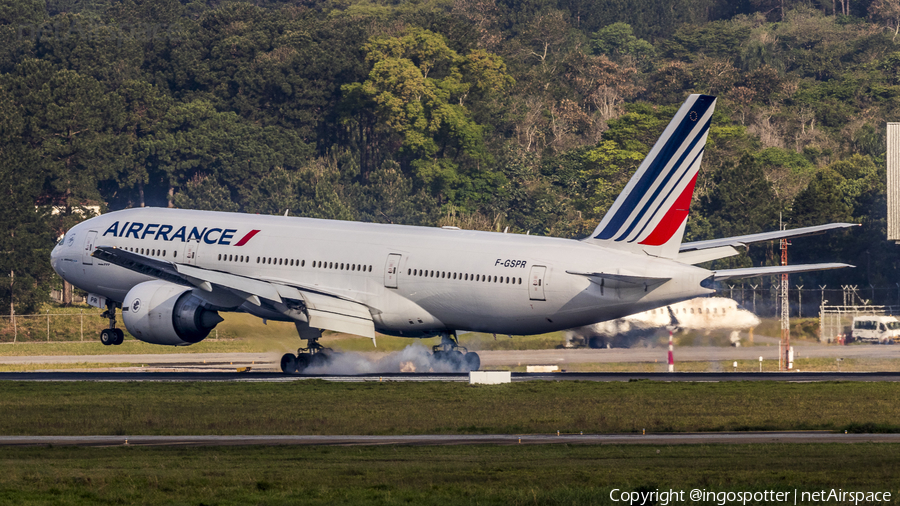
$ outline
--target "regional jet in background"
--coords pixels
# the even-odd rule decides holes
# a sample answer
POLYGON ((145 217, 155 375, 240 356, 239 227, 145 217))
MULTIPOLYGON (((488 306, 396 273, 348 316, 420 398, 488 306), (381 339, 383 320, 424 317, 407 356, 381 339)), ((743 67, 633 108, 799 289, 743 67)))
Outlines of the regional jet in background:
POLYGON ((733 299, 721 297, 699 297, 693 299, 607 321, 572 329, 566 332, 566 347, 586 346, 592 348, 628 347, 653 344, 655 339, 664 336, 666 330, 681 332, 700 332, 704 336, 714 336, 726 334, 731 345, 740 347, 740 333, 749 331, 752 340, 752 329, 760 324, 759 318, 753 313, 743 308, 733 299))
POLYGON ((113 212, 87 220, 68 231, 52 252, 52 266, 61 277, 89 293, 89 303, 105 309, 110 325, 99 336, 104 344, 120 344, 124 333, 116 327, 116 309, 121 308, 125 326, 138 340, 161 345, 188 345, 202 341, 221 320, 220 312, 246 312, 265 319, 293 322, 307 346, 282 358, 282 369, 290 374, 326 359, 318 340, 326 329, 375 339, 375 332, 414 338, 442 336, 442 344, 434 348, 435 357, 475 370, 481 363, 476 353, 461 353, 456 336, 461 331, 524 335, 569 329, 657 308, 714 292, 715 280, 847 267, 838 263, 715 270, 700 269, 696 264, 733 255, 750 243, 811 234, 852 225, 835 224, 683 244, 682 238, 715 103, 715 96, 690 95, 594 232, 583 240, 463 230, 159 208, 137 208, 113 212))

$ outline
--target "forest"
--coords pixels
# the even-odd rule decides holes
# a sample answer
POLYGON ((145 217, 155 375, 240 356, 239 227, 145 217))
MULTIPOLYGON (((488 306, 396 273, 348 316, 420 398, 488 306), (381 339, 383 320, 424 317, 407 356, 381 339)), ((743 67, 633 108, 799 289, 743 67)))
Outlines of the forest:
MULTIPOLYGON (((446 226, 578 238, 592 231, 688 93, 716 94, 718 101, 684 239, 697 240, 833 222, 861 223, 854 230, 794 241, 790 262, 842 261, 858 268, 792 276, 791 284, 883 286, 884 302, 897 303, 898 247, 886 240, 885 123, 900 120, 900 0, 262 0, 221 2, 213 0, 19 0, 0 4, 0 182, 2 213, 0 302, 21 314, 36 310, 61 281, 49 267, 49 251, 67 228, 95 213, 140 206, 162 206, 428 226, 446 226)), ((720 261, 719 267, 776 264, 778 245, 756 246, 747 254, 720 261)))

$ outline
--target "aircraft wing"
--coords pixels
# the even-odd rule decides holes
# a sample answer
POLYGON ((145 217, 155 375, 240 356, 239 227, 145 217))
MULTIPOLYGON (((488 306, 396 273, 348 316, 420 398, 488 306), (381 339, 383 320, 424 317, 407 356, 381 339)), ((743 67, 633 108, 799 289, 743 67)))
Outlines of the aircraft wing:
POLYGON ((823 263, 819 264, 807 264, 779 266, 771 266, 731 269, 717 270, 713 271, 713 280, 717 281, 729 279, 755 277, 760 276, 785 274, 836 269, 849 267, 853 269, 853 265, 838 263, 823 263))
POLYGON ((740 253, 740 248, 746 248, 749 244, 774 240, 802 237, 824 233, 831 230, 859 226, 858 224, 846 223, 833 223, 823 225, 745 235, 727 238, 690 242, 681 244, 676 260, 685 263, 694 265, 708 261, 729 257, 740 253))
POLYGON ((313 328, 344 332, 371 338, 375 336, 374 324, 369 306, 323 290, 280 283, 155 259, 116 248, 100 246, 91 254, 96 258, 139 273, 176 284, 197 289, 194 293, 199 297, 214 305, 240 305, 244 300, 259 307, 263 305, 294 320, 307 322, 313 328))

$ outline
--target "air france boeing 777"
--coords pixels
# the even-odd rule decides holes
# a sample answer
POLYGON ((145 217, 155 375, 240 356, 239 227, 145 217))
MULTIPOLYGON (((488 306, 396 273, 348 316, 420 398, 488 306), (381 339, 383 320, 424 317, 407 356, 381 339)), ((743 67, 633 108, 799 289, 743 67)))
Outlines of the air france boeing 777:
POLYGON ((478 355, 459 352, 456 333, 462 331, 524 335, 573 328, 621 317, 711 293, 713 280, 845 267, 835 263, 710 271, 694 265, 736 254, 749 243, 811 234, 851 224, 834 224, 686 244, 681 242, 714 108, 715 97, 694 94, 687 99, 592 235, 582 240, 436 228, 158 208, 125 209, 90 219, 70 229, 52 252, 52 266, 60 276, 89 293, 89 303, 106 308, 110 326, 100 334, 104 344, 120 344, 124 333, 116 327, 116 309, 121 307, 125 326, 136 339, 162 345, 188 345, 203 340, 222 319, 218 312, 241 311, 266 319, 294 322, 307 347, 282 357, 282 370, 296 373, 323 358, 318 340, 323 329, 375 338, 375 332, 410 337, 443 336, 434 357, 463 364, 469 369, 479 368, 478 355))

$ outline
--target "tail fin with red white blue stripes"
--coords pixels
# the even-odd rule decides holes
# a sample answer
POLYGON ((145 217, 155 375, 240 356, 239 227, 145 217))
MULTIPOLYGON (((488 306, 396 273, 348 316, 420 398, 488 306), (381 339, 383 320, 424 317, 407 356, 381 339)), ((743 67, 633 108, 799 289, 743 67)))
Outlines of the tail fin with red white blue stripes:
POLYGON ((696 94, 690 96, 678 111, 641 165, 587 241, 608 247, 627 250, 665 258, 676 258, 682 240, 695 185, 703 154, 716 101, 716 97, 696 94))

